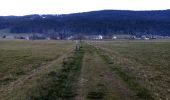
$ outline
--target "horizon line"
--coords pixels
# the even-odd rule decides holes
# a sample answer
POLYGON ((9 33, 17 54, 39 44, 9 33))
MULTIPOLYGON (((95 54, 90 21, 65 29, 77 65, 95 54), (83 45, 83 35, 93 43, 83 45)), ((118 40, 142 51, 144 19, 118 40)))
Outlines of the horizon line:
POLYGON ((56 14, 58 13, 47 13, 45 14, 46 13, 42 14, 38 13, 40 14, 36 13, 32 13, 28 14, 18 15, 17 14, 15 15, 11 14, 7 15, 0 15, 0 17, 14 16, 20 16, 18 17, 22 16, 20 17, 24 16, 35 15, 67 15, 72 14, 85 13, 89 12, 102 11, 128 11, 137 12, 150 11, 163 11, 170 10, 170 9, 157 9, 149 10, 151 9, 145 10, 133 10, 119 9, 105 9, 101 10, 92 10, 88 11, 76 12, 64 13, 58 14, 60 13, 56 14))

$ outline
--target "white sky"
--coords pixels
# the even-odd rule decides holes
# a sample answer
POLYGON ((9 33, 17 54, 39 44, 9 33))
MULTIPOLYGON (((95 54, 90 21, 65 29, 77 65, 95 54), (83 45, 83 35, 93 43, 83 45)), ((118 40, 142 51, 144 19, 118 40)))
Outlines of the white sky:
POLYGON ((13 15, 19 15, 38 14, 66 14, 71 13, 82 12, 98 10, 111 9, 130 10, 159 10, 170 9, 170 0, 0 0, 0 16, 13 15))

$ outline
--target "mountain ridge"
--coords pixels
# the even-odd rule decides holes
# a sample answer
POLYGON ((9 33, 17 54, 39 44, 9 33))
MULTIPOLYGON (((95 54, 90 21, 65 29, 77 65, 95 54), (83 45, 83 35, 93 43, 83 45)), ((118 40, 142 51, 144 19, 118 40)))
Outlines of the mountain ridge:
POLYGON ((162 10, 146 11, 142 11, 120 10, 100 10, 98 11, 94 11, 78 13, 55 15, 37 14, 22 16, 0 16, 0 29, 9 28, 11 33, 32 33, 37 32, 35 33, 49 34, 53 33, 54 34, 69 34, 67 35, 76 34, 80 34, 80 33, 85 35, 94 34, 110 35, 111 34, 143 34, 164 35, 170 35, 170 10, 162 10))

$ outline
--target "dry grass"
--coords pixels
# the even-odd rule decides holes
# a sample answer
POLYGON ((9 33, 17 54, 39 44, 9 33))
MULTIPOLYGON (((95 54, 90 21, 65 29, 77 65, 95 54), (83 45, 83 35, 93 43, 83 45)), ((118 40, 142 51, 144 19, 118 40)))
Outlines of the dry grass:
POLYGON ((111 68, 109 66, 100 56, 97 52, 95 48, 91 46, 85 45, 83 45, 85 49, 86 52, 85 55, 81 72, 79 84, 80 84, 79 94, 76 100, 125 100, 123 99, 130 100, 134 100, 137 98, 133 92, 124 84, 116 74, 112 72, 111 68))
POLYGON ((169 86, 170 78, 170 41, 105 41, 99 42, 101 41, 95 42, 90 42, 90 43, 102 49, 105 53, 111 57, 114 63, 118 65, 126 72, 130 75, 135 77, 137 81, 138 81, 144 86, 150 90, 151 90, 155 99, 162 99, 166 100, 170 99, 170 84, 169 86))
MULTIPOLYGON (((40 75, 47 70, 52 70, 50 69, 45 69, 47 68, 42 66, 48 66, 51 68, 54 64, 58 64, 61 62, 57 62, 53 61, 55 60, 66 54, 71 51, 74 47, 74 42, 66 41, 33 41, 9 40, 0 40, 0 90, 2 95, 4 91, 9 91, 4 88, 9 85, 13 82, 15 83, 15 80, 18 84, 18 81, 22 81, 24 80, 20 80, 28 76, 32 76, 32 74, 30 75, 32 72, 34 77, 38 77, 35 75, 40 75), (41 66, 44 69, 46 70, 41 70, 41 66), (47 65, 51 63, 53 64, 49 65, 47 65), (38 74, 33 74, 38 72, 38 74)), ((26 83, 26 88, 38 83, 32 81, 28 81, 31 83, 26 83)), ((18 95, 22 94, 22 92, 26 91, 26 89, 22 90, 22 89, 19 91, 15 90, 18 92, 18 95)), ((28 79, 32 78, 32 77, 28 77, 28 79)), ((12 95, 14 93, 13 91, 12 95)))
POLYGON ((82 56, 81 52, 74 53, 70 53, 74 47, 74 42, 68 41, 38 41, 4 40, 0 40, 0 100, 14 100, 23 99, 21 100, 30 99, 41 99, 49 98, 53 99, 58 98, 65 98, 72 96, 74 97, 78 93, 77 99, 104 99, 109 100, 116 99, 120 100, 124 99, 128 99, 130 100, 139 98, 135 96, 140 88, 137 87, 136 91, 131 91, 128 84, 134 83, 138 86, 151 91, 151 95, 157 100, 159 99, 166 100, 170 100, 170 71, 170 42, 168 41, 98 41, 88 42, 100 49, 101 50, 97 50, 91 46, 84 44, 83 48, 85 55, 84 59, 82 63, 83 56, 82 56), (122 81, 118 75, 124 77, 129 83, 127 84, 122 81), (6 90, 4 88, 12 86, 11 90, 6 90), (110 59, 106 60, 101 56, 104 55, 110 59), (113 64, 114 70, 118 71, 113 71, 111 67, 113 64), (77 93, 77 87, 81 87, 80 88, 77 93), (78 84, 77 79, 81 79, 78 84), (129 80, 132 76, 133 80, 129 80), (65 58, 66 62, 62 59, 65 58), (80 67, 83 62, 82 68, 80 67), (17 83, 18 85, 14 84, 17 83))
POLYGON ((62 55, 73 47, 74 44, 70 42, 54 41, 0 41, 0 83, 1 85, 6 84, 18 78, 18 76, 20 76, 27 73, 35 68, 40 67, 40 65, 44 64, 57 58, 62 55))
POLYGON ((73 55, 66 58, 64 60, 62 64, 61 69, 57 71, 56 69, 53 71, 44 76, 41 80, 40 84, 31 90, 30 94, 28 95, 29 99, 30 100, 74 100, 75 97, 77 93, 77 80, 79 76, 81 68, 83 56, 84 55, 84 51, 85 50, 81 49, 80 50, 73 53, 73 55))

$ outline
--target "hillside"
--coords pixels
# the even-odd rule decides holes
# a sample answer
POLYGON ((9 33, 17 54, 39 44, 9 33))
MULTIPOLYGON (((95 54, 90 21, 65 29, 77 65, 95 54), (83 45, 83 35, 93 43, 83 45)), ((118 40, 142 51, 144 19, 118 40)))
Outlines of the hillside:
POLYGON ((140 35, 144 34, 163 35, 169 35, 170 37, 170 10, 148 11, 135 11, 113 10, 103 10, 101 11, 95 11, 79 13, 70 14, 56 15, 38 15, 16 16, 1 16, 0 19, 0 29, 4 29, 5 28, 10 29, 11 34, 12 33, 32 33, 36 32, 48 35, 52 34, 55 35, 62 34, 64 35, 79 34, 79 33, 87 35, 92 34, 100 34, 104 35, 121 34, 127 34, 140 35))

